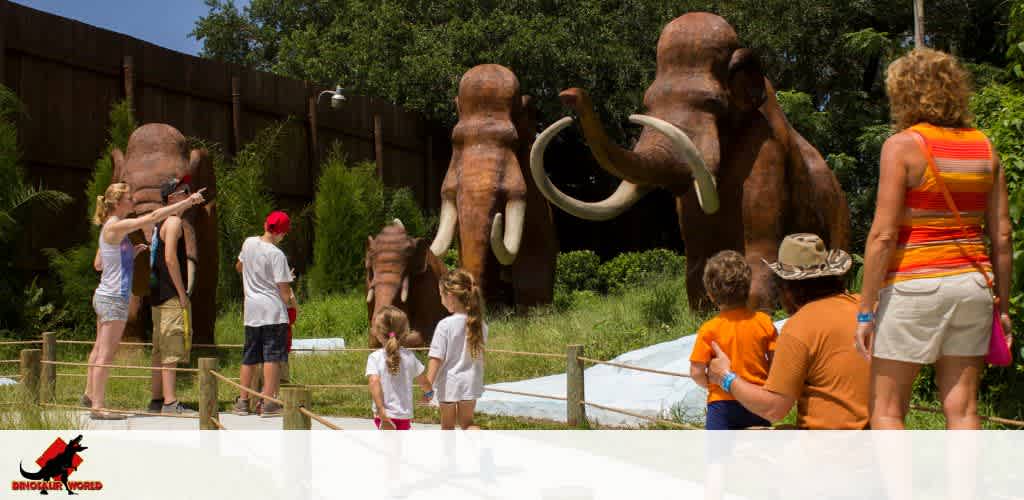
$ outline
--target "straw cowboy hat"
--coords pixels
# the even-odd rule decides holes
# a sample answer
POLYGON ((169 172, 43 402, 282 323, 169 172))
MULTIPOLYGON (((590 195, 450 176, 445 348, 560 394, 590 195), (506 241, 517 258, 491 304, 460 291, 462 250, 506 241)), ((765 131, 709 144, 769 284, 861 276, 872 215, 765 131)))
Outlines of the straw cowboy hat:
POLYGON ((778 261, 774 264, 762 259, 764 263, 777 275, 785 280, 800 280, 831 276, 839 276, 844 274, 851 268, 852 260, 849 254, 840 249, 827 250, 824 243, 818 235, 807 233, 800 233, 786 236, 780 245, 778 253, 778 261))

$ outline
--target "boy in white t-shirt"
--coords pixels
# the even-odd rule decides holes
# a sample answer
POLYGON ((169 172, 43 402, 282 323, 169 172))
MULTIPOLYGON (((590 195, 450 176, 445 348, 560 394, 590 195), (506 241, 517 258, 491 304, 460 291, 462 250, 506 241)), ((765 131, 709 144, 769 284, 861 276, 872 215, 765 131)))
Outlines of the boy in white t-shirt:
MULTIPOLYGON (((290 219, 283 211, 273 211, 266 219, 263 236, 246 238, 235 266, 243 278, 245 340, 240 379, 241 386, 250 387, 257 365, 263 364, 263 395, 273 397, 278 390, 281 363, 287 361, 287 332, 289 321, 287 307, 297 307, 290 285, 293 278, 284 254, 277 246, 284 238, 290 228, 290 219)), ((260 414, 263 418, 281 415, 282 406, 276 403, 264 400, 260 414)), ((248 415, 248 394, 242 390, 231 412, 240 415, 248 415)))
POLYGON ((378 428, 384 430, 410 430, 413 417, 413 399, 412 386, 414 381, 422 387, 426 395, 431 395, 430 386, 423 374, 424 366, 412 352, 401 347, 404 340, 410 333, 408 318, 402 311, 392 306, 385 306, 375 317, 371 332, 384 347, 371 353, 368 358, 365 373, 368 378, 369 388, 373 401, 374 421, 378 428))

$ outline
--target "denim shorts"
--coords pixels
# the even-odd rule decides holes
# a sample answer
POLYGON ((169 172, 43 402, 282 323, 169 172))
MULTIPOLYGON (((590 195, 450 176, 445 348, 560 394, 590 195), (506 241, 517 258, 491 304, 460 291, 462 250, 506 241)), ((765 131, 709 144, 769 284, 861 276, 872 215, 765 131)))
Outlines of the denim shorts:
POLYGON ((245 326, 245 339, 242 365, 253 365, 268 362, 284 362, 288 361, 287 338, 288 323, 266 325, 255 327, 245 326))
POLYGON ((92 304, 96 313, 99 323, 114 321, 126 321, 128 318, 128 301, 118 297, 96 294, 94 293, 92 304))

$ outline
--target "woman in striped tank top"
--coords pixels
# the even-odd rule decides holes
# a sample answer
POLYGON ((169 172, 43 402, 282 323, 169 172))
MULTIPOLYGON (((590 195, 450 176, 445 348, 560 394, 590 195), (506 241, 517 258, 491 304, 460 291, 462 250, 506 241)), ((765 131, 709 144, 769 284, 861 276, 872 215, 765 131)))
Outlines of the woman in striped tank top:
MULTIPOLYGON (((133 264, 136 255, 147 248, 146 244, 132 245, 128 237, 130 233, 145 227, 150 227, 172 215, 178 215, 190 207, 203 202, 202 189, 185 200, 159 209, 137 218, 127 218, 134 211, 134 199, 129 185, 125 183, 114 183, 107 188, 104 195, 97 197, 93 223, 101 226, 98 242, 98 251, 93 265, 101 272, 101 281, 93 296, 93 304, 97 317, 97 338, 89 358, 90 365, 108 365, 112 363, 126 325, 131 288, 133 264)), ((91 418, 102 420, 115 420, 124 419, 122 415, 100 411, 104 407, 106 383, 109 375, 109 368, 90 366, 88 370, 85 392, 80 403, 92 407, 91 418)))
POLYGON ((876 212, 866 245, 862 296, 855 343, 860 351, 872 357, 870 424, 872 429, 903 428, 914 381, 922 364, 935 364, 936 381, 949 429, 978 429, 977 391, 991 332, 993 299, 984 273, 994 277, 996 293, 1001 302, 1003 327, 1010 342, 1009 296, 1011 269, 1011 232, 1006 181, 997 156, 986 136, 970 126, 968 103, 971 92, 969 76, 953 56, 934 50, 918 48, 890 64, 885 82, 896 133, 886 141, 882 149, 876 212), (960 214, 961 227, 948 204, 940 184, 945 184, 960 214), (933 161, 941 179, 934 176, 928 161, 933 161), (985 237, 992 243, 986 249, 985 237))

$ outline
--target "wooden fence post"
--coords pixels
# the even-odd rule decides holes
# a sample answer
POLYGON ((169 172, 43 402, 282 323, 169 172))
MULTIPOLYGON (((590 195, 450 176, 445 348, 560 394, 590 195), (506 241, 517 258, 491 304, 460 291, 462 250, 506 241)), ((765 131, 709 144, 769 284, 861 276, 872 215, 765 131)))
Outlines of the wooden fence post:
POLYGON ((299 407, 304 407, 308 408, 311 404, 311 390, 304 386, 292 386, 282 387, 280 393, 284 403, 283 412, 283 430, 311 430, 311 419, 299 411, 299 407))
POLYGON ((231 80, 232 92, 231 98, 232 106, 232 114, 233 146, 233 155, 237 155, 242 148, 240 126, 240 115, 241 111, 240 98, 240 78, 237 76, 232 76, 231 80))
POLYGON ((137 105, 134 95, 134 70, 133 57, 127 54, 123 59, 123 79, 125 96, 129 101, 133 116, 137 105))
POLYGON ((210 372, 218 369, 218 359, 205 357, 198 360, 199 374, 198 382, 199 384, 199 407, 200 419, 199 426, 200 430, 218 430, 217 426, 209 418, 218 416, 218 379, 210 372))
MULTIPOLYGON (((55 387, 56 381, 56 365, 50 364, 41 365, 41 384, 40 397, 43 402, 54 402, 56 398, 56 391, 55 387)), ((52 362, 56 361, 56 334, 53 332, 44 332, 42 335, 43 341, 42 358, 43 360, 52 362)))
POLYGON ((21 382, 32 403, 39 404, 39 386, 41 353, 41 349, 22 349, 20 355, 20 370, 21 382))
POLYGON ((384 155, 382 128, 382 122, 379 114, 375 114, 373 118, 374 122, 374 138, 376 162, 376 171, 377 177, 383 181, 383 153, 384 155))
POLYGON ((6 85, 5 76, 6 50, 6 26, 8 18, 8 0, 0 0, 0 84, 6 85))
POLYGON ((585 398, 583 362, 578 359, 583 353, 583 345, 568 345, 567 350, 567 424, 571 427, 584 427, 587 423, 585 406, 582 404, 585 398))

